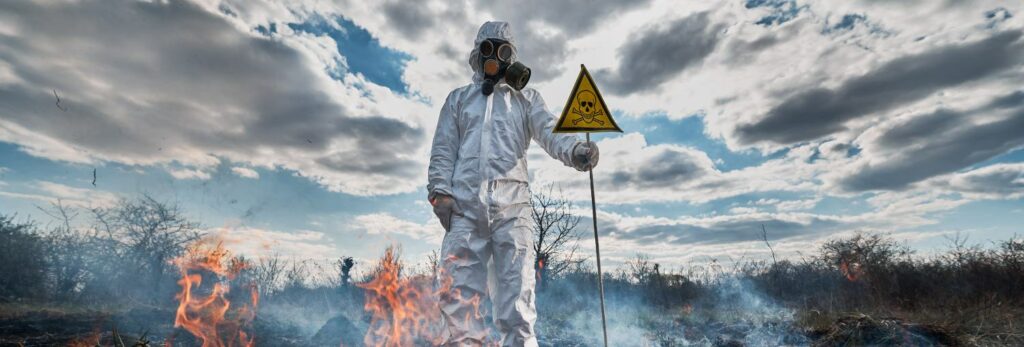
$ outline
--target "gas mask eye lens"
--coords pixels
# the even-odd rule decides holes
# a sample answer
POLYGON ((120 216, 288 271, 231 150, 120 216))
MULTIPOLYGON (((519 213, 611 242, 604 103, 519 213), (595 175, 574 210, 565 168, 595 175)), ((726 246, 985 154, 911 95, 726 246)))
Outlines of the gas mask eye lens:
POLYGON ((502 44, 502 45, 498 47, 498 59, 505 62, 509 61, 512 55, 512 49, 511 45, 506 44, 502 44))
POLYGON ((480 46, 479 51, 480 49, 480 54, 485 57, 489 57, 493 55, 494 53, 494 44, 489 41, 483 41, 480 46))

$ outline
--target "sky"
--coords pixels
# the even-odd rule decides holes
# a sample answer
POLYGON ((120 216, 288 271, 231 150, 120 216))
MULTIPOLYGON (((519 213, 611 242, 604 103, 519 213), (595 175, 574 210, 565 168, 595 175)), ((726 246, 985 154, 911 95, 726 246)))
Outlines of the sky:
MULTIPOLYGON (((60 1, 0 2, 0 213, 52 223, 39 209, 57 200, 79 210, 108 206, 144 195, 175 205, 234 250, 254 257, 277 255, 301 259, 376 258, 389 245, 400 245, 408 259, 422 259, 439 247, 444 233, 425 200, 427 158, 440 107, 449 92, 472 81, 468 57, 478 27, 487 20, 510 21, 520 59, 534 70, 529 86, 538 90, 555 116, 559 114, 582 64, 586 64, 624 133, 595 135, 602 157, 594 172, 603 261, 615 266, 641 252, 665 266, 762 259, 770 255, 762 237, 762 224, 779 257, 797 259, 812 254, 822 241, 858 232, 883 232, 925 254, 947 247, 956 235, 985 246, 1024 233, 1024 6, 1020 1, 735 0, 723 1, 568 1, 560 2, 276 0, 60 1)), ((535 145, 528 154, 532 188, 556 186, 590 225, 588 177, 551 159, 535 145)), ((592 256, 591 229, 582 227, 581 252, 592 256)), ((74 222, 89 225, 85 213, 74 222)))

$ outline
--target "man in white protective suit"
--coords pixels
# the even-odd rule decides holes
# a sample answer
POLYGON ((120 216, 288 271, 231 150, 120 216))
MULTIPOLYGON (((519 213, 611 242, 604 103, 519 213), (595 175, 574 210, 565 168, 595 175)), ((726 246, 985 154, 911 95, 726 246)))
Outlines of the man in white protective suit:
POLYGON ((537 91, 526 87, 531 70, 517 60, 515 43, 508 22, 486 22, 480 28, 468 61, 474 71, 473 82, 452 91, 442 107, 433 141, 428 174, 429 201, 446 232, 442 246, 440 261, 444 274, 452 277, 451 291, 442 296, 442 313, 447 331, 446 346, 480 346, 487 337, 487 328, 472 302, 473 296, 482 299, 488 295, 488 260, 493 261, 493 276, 496 280, 490 296, 493 306, 492 313, 504 346, 537 346, 534 328, 536 317, 533 237, 526 153, 531 140, 535 141, 552 157, 580 171, 588 170, 598 163, 598 148, 594 143, 581 141, 574 135, 552 133, 556 120, 537 91))

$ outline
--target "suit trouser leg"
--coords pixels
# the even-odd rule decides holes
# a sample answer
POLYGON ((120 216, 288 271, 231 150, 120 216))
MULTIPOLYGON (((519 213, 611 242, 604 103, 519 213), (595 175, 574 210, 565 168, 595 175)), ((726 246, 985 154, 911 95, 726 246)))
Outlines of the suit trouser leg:
POLYGON ((475 221, 456 215, 452 219, 450 230, 443 239, 441 253, 441 282, 451 280, 448 292, 441 295, 441 311, 446 332, 446 346, 481 346, 487 337, 487 330, 482 314, 479 310, 479 301, 487 296, 487 262, 491 257, 491 246, 489 238, 479 235, 475 221))
POLYGON ((502 336, 502 346, 537 346, 534 326, 536 319, 535 292, 535 271, 534 267, 535 255, 532 222, 529 204, 520 204, 508 208, 503 218, 492 221, 492 247, 497 280, 496 291, 492 296, 495 323, 502 336))

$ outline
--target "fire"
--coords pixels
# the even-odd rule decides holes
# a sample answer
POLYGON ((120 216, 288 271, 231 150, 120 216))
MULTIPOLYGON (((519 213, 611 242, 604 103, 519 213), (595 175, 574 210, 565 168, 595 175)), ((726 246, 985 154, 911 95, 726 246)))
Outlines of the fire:
POLYGON ((536 278, 539 284, 542 278, 542 273, 544 269, 545 265, 545 260, 542 258, 538 260, 538 267, 536 273, 536 278))
POLYGON ((842 274, 850 281, 856 281, 863 276, 863 269, 859 262, 849 262, 844 259, 840 262, 839 267, 842 274))
POLYGON ((254 320, 256 307, 259 299, 255 286, 248 286, 250 303, 242 303, 232 310, 232 303, 228 297, 231 287, 230 283, 244 269, 250 265, 238 258, 232 257, 220 242, 211 247, 208 243, 201 242, 189 247, 185 255, 172 261, 179 269, 182 277, 178 282, 182 290, 176 297, 179 301, 175 319, 175 327, 182 327, 201 341, 203 347, 228 347, 241 346, 250 347, 254 346, 254 339, 242 329, 254 320), (208 290, 203 290, 202 283, 205 276, 214 281, 208 290))
MULTIPOLYGON (((427 344, 437 346, 444 342, 443 328, 440 316, 440 297, 449 293, 462 300, 458 290, 451 291, 452 280, 442 269, 439 273, 439 280, 436 286, 433 278, 427 275, 401 276, 402 266, 394 249, 389 247, 375 269, 375 277, 370 281, 355 285, 366 290, 364 310, 372 314, 370 326, 364 338, 365 346, 387 347, 410 346, 427 344)), ((480 299, 477 295, 466 301, 474 308, 473 312, 463 318, 467 321, 482 318, 479 308, 480 299)))
POLYGON ((67 343, 67 347, 90 347, 99 346, 101 341, 101 336, 99 332, 94 332, 88 336, 80 338, 75 339, 67 343))

